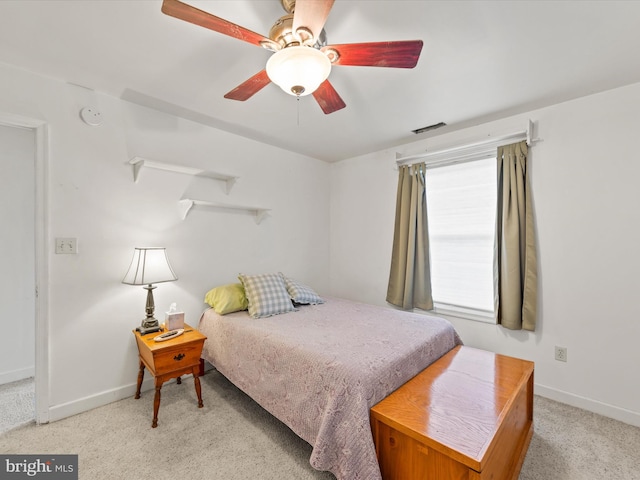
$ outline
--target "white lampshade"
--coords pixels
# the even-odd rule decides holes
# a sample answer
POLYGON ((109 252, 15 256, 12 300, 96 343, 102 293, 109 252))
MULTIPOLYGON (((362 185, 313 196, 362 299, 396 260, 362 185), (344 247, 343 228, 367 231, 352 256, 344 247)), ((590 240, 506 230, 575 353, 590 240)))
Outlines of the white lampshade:
POLYGON ((328 77, 331 69, 331 63, 325 54, 316 48, 304 46, 291 46, 278 51, 269 58, 266 65, 266 70, 270 80, 290 95, 303 96, 313 93, 328 77))
POLYGON ((178 280, 169 263, 166 253, 165 248, 135 248, 133 257, 129 269, 121 283, 132 285, 147 285, 178 280))

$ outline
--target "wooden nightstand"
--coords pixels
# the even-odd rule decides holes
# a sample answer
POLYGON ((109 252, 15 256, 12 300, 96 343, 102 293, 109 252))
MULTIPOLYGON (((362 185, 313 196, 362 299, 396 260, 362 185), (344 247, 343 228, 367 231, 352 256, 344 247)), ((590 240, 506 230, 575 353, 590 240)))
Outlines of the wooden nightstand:
POLYGON ((198 407, 203 408, 199 375, 200 358, 204 342, 208 338, 186 323, 184 327, 185 331, 182 335, 170 340, 159 342, 154 341, 154 337, 163 332, 152 333, 141 337, 140 332, 133 330, 138 348, 140 364, 135 399, 139 399, 141 386, 144 376, 145 366, 155 378, 154 413, 152 427, 157 427, 158 414, 161 396, 160 392, 164 382, 172 378, 177 378, 177 384, 181 383, 180 376, 191 373, 194 378, 194 384, 198 399, 198 407))

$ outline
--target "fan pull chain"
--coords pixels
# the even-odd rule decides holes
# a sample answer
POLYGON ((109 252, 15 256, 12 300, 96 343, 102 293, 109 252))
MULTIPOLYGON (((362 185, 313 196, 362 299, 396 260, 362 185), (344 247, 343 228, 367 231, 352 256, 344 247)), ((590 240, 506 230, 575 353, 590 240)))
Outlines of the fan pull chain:
POLYGON ((298 94, 297 99, 297 125, 299 128, 300 124, 300 97, 298 94))

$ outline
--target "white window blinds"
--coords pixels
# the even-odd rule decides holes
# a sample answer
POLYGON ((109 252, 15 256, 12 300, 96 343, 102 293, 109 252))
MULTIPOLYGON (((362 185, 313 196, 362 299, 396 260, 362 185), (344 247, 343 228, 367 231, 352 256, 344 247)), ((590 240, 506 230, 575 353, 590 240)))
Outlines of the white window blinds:
POLYGON ((493 322, 494 302, 493 261, 496 201, 496 157, 455 164, 436 166, 427 170, 426 182, 432 289, 436 310, 454 310, 477 315, 493 322))

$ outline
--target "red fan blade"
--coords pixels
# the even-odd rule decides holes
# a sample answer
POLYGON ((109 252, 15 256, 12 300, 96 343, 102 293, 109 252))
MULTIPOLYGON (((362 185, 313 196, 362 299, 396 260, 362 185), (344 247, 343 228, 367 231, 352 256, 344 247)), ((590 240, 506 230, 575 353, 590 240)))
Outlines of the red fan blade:
POLYGON ((209 29, 247 42, 258 46, 273 47, 274 42, 264 36, 228 21, 186 4, 178 0, 163 0, 161 11, 168 15, 209 29))
POLYGON ((247 100, 271 82, 267 74, 266 70, 262 70, 223 96, 226 98, 241 101, 247 100))
POLYGON ((296 0, 295 5, 293 24, 293 31, 295 32, 302 27, 311 31, 315 40, 318 39, 335 0, 296 0))
POLYGON ((330 114, 345 107, 346 105, 335 89, 328 80, 325 80, 317 90, 315 90, 312 94, 319 105, 325 114, 330 114))
POLYGON ((326 46, 321 49, 332 61, 332 65, 355 66, 390 67, 397 68, 412 68, 416 66, 423 44, 421 40, 403 41, 383 42, 330 45, 326 46), (333 60, 332 55, 337 55, 337 59, 333 60))

